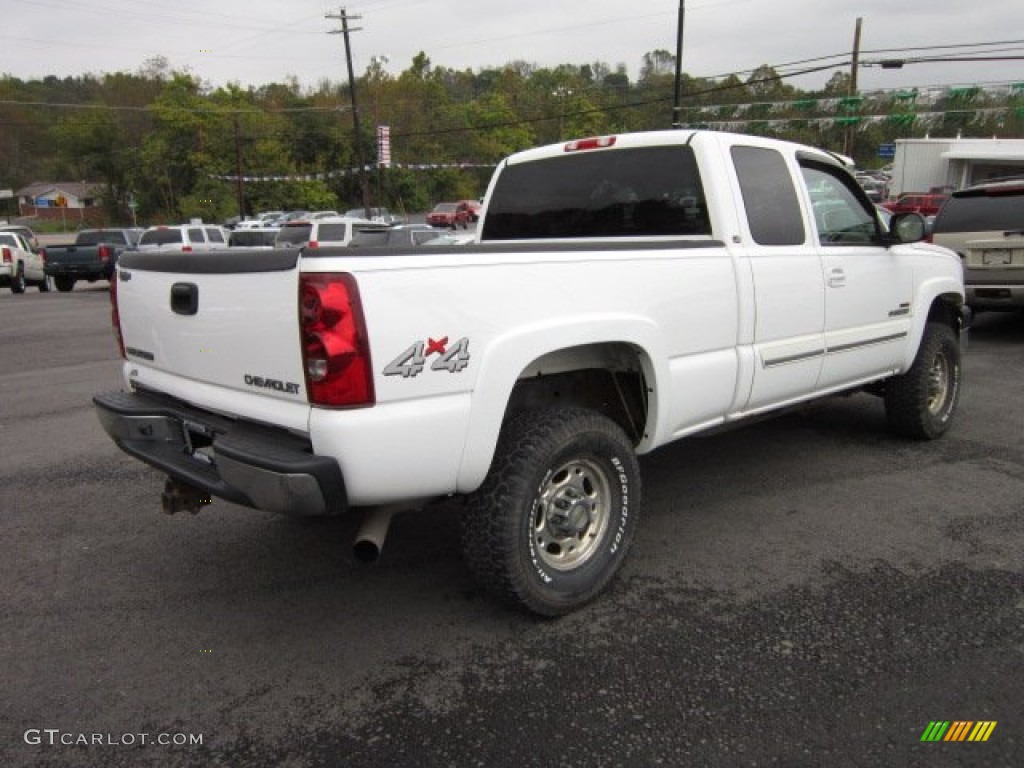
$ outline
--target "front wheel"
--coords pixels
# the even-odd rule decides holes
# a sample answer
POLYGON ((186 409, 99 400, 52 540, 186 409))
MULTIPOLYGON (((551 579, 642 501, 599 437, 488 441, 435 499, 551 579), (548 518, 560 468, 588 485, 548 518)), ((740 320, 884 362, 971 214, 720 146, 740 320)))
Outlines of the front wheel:
POLYGON ((641 490, 638 463, 631 443, 617 423, 593 411, 571 408, 525 411, 512 418, 503 429, 491 469, 482 487, 471 496, 463 515, 462 540, 464 557, 480 584, 498 596, 545 616, 561 616, 589 602, 607 586, 624 560, 636 528, 641 490))
POLYGON ((938 438, 948 430, 959 401, 962 372, 960 347, 953 329, 942 323, 928 322, 918 352, 913 364, 905 374, 888 380, 885 385, 885 405, 887 418, 892 429, 901 436, 923 440, 938 438))

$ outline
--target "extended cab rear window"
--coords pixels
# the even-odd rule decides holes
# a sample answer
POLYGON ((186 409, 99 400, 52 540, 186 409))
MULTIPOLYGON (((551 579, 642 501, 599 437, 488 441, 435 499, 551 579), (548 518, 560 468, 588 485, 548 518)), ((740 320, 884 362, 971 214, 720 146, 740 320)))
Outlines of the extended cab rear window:
POLYGON ((710 235, 711 229, 702 185, 692 149, 684 146, 603 150, 568 154, 564 156, 506 166, 502 172, 490 199, 481 240, 522 240, 556 238, 631 238, 643 236, 675 236, 710 235))
POLYGON ((759 245, 796 245, 806 242, 801 210, 794 185, 785 160, 781 154, 773 149, 751 146, 734 146, 731 152, 740 187, 752 237, 759 245))

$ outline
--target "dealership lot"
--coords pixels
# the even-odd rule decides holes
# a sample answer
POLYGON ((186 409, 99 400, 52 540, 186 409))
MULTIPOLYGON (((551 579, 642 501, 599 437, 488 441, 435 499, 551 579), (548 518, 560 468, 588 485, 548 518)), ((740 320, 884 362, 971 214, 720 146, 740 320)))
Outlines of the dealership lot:
POLYGON ((1020 696, 1024 655, 1024 315, 980 316, 966 358, 966 381, 957 422, 946 438, 924 445, 891 438, 879 400, 866 395, 832 399, 751 427, 669 446, 643 460, 646 508, 630 560, 609 595, 565 620, 543 621, 504 609, 476 590, 459 556, 456 503, 396 519, 379 566, 359 567, 349 554, 355 521, 291 520, 218 502, 196 517, 159 514, 160 475, 120 453, 100 430, 88 399, 120 382, 104 282, 64 294, 0 294, 0 504, 4 525, 0 548, 0 664, 5 671, 0 718, 0 765, 23 765, 673 766, 682 765, 1020 765, 1024 759, 1024 705, 1020 696), (986 743, 921 743, 922 732, 935 720, 997 722, 986 743))

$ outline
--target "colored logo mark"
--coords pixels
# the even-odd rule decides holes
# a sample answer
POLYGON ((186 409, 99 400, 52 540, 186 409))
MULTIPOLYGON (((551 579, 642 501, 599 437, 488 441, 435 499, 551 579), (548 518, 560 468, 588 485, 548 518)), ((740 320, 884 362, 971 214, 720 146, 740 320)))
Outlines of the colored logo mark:
POLYGON ((936 742, 940 741, 953 742, 983 742, 988 740, 997 724, 997 721, 931 721, 921 736, 921 742, 936 742))

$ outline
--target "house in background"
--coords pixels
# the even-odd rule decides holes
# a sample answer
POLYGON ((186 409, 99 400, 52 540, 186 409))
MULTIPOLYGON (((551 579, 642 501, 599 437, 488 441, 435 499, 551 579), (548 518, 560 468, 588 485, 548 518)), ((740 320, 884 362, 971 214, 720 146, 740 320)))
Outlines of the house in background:
POLYGON ((20 216, 59 221, 73 221, 78 220, 90 223, 99 223, 103 217, 102 201, 100 197, 101 184, 90 182, 38 182, 15 191, 20 216))

